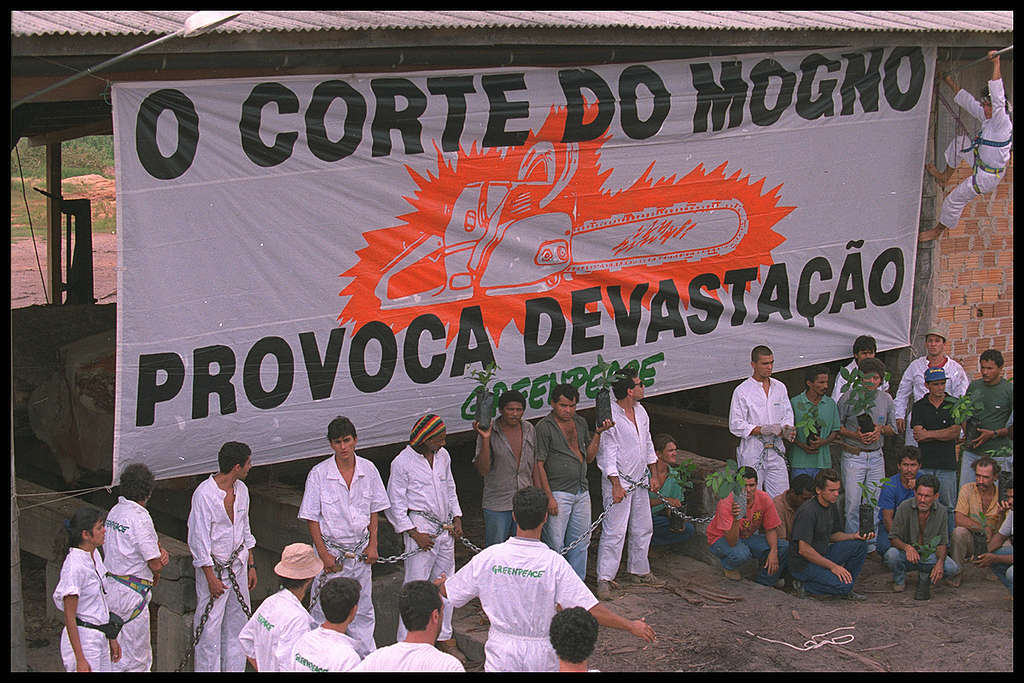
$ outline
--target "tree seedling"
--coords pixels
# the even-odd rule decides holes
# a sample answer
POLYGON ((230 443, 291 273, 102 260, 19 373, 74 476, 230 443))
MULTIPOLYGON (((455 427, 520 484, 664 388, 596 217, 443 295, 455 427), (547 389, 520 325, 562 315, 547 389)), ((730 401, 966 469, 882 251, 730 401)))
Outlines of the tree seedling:
POLYGON ((734 461, 727 461, 726 467, 721 470, 708 474, 705 481, 706 486, 721 500, 727 498, 730 493, 734 495, 734 500, 740 507, 738 518, 746 517, 746 482, 737 465, 734 461))
POLYGON ((475 415, 477 421, 484 430, 490 426, 493 410, 494 398, 488 387, 491 380, 500 367, 492 360, 480 370, 469 371, 470 378, 476 382, 478 386, 473 390, 477 395, 477 399, 475 415))
POLYGON ((597 372, 593 379, 598 388, 596 396, 596 426, 602 425, 605 420, 612 420, 611 407, 611 386, 619 377, 619 369, 617 363, 607 363, 599 353, 595 367, 597 372))
POLYGON ((878 498, 881 488, 891 479, 887 477, 877 482, 870 482, 866 484, 863 482, 858 482, 858 487, 860 488, 862 496, 858 511, 859 517, 859 532, 862 534, 868 533, 875 530, 875 517, 878 506, 878 498))

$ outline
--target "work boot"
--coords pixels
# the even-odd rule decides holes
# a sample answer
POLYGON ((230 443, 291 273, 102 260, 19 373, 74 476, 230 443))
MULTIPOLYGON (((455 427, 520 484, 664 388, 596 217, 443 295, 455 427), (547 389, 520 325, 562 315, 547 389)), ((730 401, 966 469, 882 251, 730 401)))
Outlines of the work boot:
POLYGON ((842 599, 850 601, 866 601, 867 597, 852 590, 847 593, 842 595, 842 599))
POLYGON ((963 572, 962 571, 952 576, 948 577, 948 582, 951 587, 955 588, 959 588, 961 584, 963 576, 963 572))
POLYGON ((742 580, 742 576, 740 572, 734 569, 723 569, 723 573, 725 577, 733 581, 738 581, 742 580))
POLYGON ((904 592, 905 588, 905 583, 895 583, 895 581, 892 585, 892 591, 895 593, 900 593, 904 592))
POLYGON ((597 583, 597 589, 596 596, 599 600, 606 601, 611 600, 611 586, 610 582, 603 580, 599 580, 597 583))

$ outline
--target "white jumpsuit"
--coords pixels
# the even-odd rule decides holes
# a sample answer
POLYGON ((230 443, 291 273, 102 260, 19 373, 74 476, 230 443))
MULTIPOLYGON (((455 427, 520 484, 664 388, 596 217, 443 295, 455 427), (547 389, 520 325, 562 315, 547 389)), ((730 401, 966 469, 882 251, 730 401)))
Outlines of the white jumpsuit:
POLYGON ((490 623, 485 649, 485 671, 558 671, 558 660, 549 638, 549 627, 558 603, 562 608, 579 607, 589 610, 599 602, 564 558, 540 541, 516 536, 503 543, 487 547, 474 557, 445 583, 445 590, 453 604, 458 607, 478 596, 490 623))
POLYGON ((758 477, 758 487, 774 498, 789 489, 789 477, 786 462, 783 456, 786 450, 785 442, 781 436, 750 436, 754 427, 770 425, 794 425, 794 415, 785 385, 777 379, 769 378, 769 393, 765 393, 762 383, 750 376, 734 389, 730 404, 729 431, 741 439, 737 449, 737 463, 738 467, 749 466, 756 470, 758 477))
MULTIPOLYGON (((59 580, 52 597, 58 610, 64 611, 64 597, 72 595, 78 595, 76 614, 78 619, 91 624, 102 625, 109 621, 109 612, 104 593, 104 584, 102 578, 107 572, 99 551, 88 552, 76 547, 71 547, 62 565, 59 580)), ((99 630, 79 626, 78 630, 82 651, 93 672, 104 672, 113 671, 108 641, 99 630)), ((76 671, 77 661, 65 627, 61 630, 60 653, 66 671, 76 671)))
MULTIPOLYGON (((355 548, 367 534, 371 514, 387 510, 390 503, 377 468, 372 462, 357 456, 351 486, 346 485, 333 456, 313 466, 309 472, 297 518, 317 522, 328 549, 337 557, 343 554, 339 547, 355 548)), ((357 649, 362 657, 375 649, 374 635, 375 617, 371 589, 372 582, 371 567, 360 559, 342 559, 340 572, 319 575, 314 581, 313 588, 317 598, 309 611, 318 624, 326 620, 319 602, 319 590, 327 580, 340 577, 352 578, 360 582, 360 594, 356 616, 346 632, 360 644, 357 649)))
MULTIPOLYGON (((194 628, 198 628, 203 613, 209 600, 209 586, 200 567, 226 562, 241 544, 242 549, 237 555, 232 566, 239 590, 247 605, 251 606, 248 589, 247 572, 248 550, 256 545, 250 530, 248 517, 249 497, 247 488, 241 480, 234 483, 235 500, 233 508, 234 522, 228 518, 224 503, 225 495, 212 476, 199 485, 193 495, 188 523, 188 543, 196 570, 197 605, 194 617, 194 628)), ((245 671, 245 658, 238 640, 238 634, 248 619, 232 589, 226 569, 220 576, 227 589, 215 602, 194 654, 194 671, 245 671)))
POLYGON ((264 600, 241 630, 238 637, 244 655, 256 660, 258 672, 279 672, 292 670, 292 649, 297 640, 316 626, 309 614, 292 591, 283 589, 264 600))
POLYGON ((636 425, 631 421, 617 401, 612 401, 611 408, 613 426, 601 435, 596 461, 602 473, 601 481, 603 506, 608 512, 604 519, 599 544, 596 569, 598 580, 613 580, 617 573, 624 543, 628 537, 627 572, 641 576, 650 573, 648 553, 653 530, 652 514, 647 490, 639 487, 628 493, 622 501, 612 505, 612 486, 608 476, 618 476, 623 489, 629 489, 631 485, 626 479, 646 483, 648 478, 648 465, 657 461, 657 455, 652 442, 648 415, 642 405, 636 402, 634 414, 636 425))
POLYGON ((438 650, 432 645, 425 643, 408 643, 403 641, 378 649, 369 655, 351 671, 356 672, 443 672, 464 673, 465 669, 462 664, 456 657, 438 650))
POLYGON ((291 654, 292 672, 343 672, 352 670, 361 661, 357 649, 359 643, 348 635, 320 626, 300 636, 293 645, 291 654))
MULTIPOLYGON (((118 502, 108 513, 105 525, 107 529, 104 544, 105 565, 110 574, 153 582, 153 572, 146 562, 160 557, 160 549, 152 519, 146 508, 120 495, 118 502)), ((142 593, 107 575, 105 582, 110 609, 124 619, 128 619, 132 612, 145 602, 137 616, 125 623, 118 637, 118 642, 121 648, 121 660, 112 664, 115 672, 149 672, 152 665, 152 651, 149 604, 152 598, 152 591, 144 589, 142 593)))
MULTIPOLYGON (((457 497, 450 465, 451 459, 447 450, 443 447, 435 453, 432 468, 425 457, 407 445, 392 462, 387 491, 391 505, 385 514, 397 533, 404 533, 413 529, 436 536, 432 549, 418 552, 405 560, 404 582, 416 580, 437 580, 443 573, 451 577, 455 568, 453 536, 446 532, 438 532, 437 525, 421 515, 409 511, 424 511, 444 523, 451 517, 461 517, 462 513, 457 497)), ((452 637, 452 604, 444 598, 442 624, 438 639, 447 640, 452 637)), ((406 533, 405 538, 405 553, 418 548, 416 542, 406 533)), ((408 632, 399 616, 397 640, 403 641, 408 632)))
MULTIPOLYGON (((974 167, 972 175, 963 181, 944 199, 938 221, 950 229, 956 226, 967 203, 976 196, 992 192, 998 185, 1009 162, 1012 143, 1001 146, 983 143, 974 148, 971 140, 964 136, 960 135, 955 137, 945 151, 945 160, 949 167, 956 168, 962 160, 974 167)), ((980 138, 992 143, 1001 143, 1011 140, 1013 124, 1005 108, 1005 94, 1002 80, 988 81, 992 104, 992 116, 986 120, 982 105, 963 89, 956 93, 955 102, 972 116, 981 122, 980 138)))

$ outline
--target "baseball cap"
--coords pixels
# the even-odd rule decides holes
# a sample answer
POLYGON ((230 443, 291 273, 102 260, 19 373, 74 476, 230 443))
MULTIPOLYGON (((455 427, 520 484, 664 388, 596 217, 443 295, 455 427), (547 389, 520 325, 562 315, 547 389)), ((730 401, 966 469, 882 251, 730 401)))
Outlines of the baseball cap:
POLYGON ((926 383, 934 381, 944 381, 948 379, 942 367, 928 367, 924 373, 924 380, 926 383))

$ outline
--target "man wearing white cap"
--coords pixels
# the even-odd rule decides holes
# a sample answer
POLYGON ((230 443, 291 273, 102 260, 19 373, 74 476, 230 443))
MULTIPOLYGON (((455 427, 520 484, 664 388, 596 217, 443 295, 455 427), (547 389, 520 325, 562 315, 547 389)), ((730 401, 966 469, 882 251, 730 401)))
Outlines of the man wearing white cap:
POLYGON ((946 340, 945 332, 935 326, 926 331, 925 340, 926 355, 912 361, 904 372, 896 392, 894 409, 897 417, 896 424, 898 431, 905 431, 905 445, 918 446, 911 429, 906 429, 906 420, 914 402, 919 401, 928 393, 924 379, 926 369, 934 367, 943 369, 946 380, 945 392, 952 397, 963 397, 971 381, 960 364, 945 354, 946 340))
MULTIPOLYGON (((411 432, 409 444, 392 460, 387 490, 391 506, 385 513, 397 534, 405 534, 405 552, 419 551, 405 559, 405 582, 439 579, 443 574, 451 575, 455 568, 454 541, 462 535, 460 507, 451 470, 451 458, 444 446, 446 442, 446 427, 440 416, 429 414, 418 419, 411 432)), ((456 648, 451 625, 452 605, 445 599, 438 645, 446 652, 453 652, 456 648)), ((403 641, 408 631, 400 616, 396 640, 403 641)))
POLYGON ((293 645, 297 639, 314 628, 316 624, 302 604, 313 580, 323 569, 323 565, 312 546, 300 542, 284 547, 281 560, 275 567, 274 572, 280 578, 281 590, 265 599, 239 633, 239 641, 247 660, 259 672, 292 671, 291 657, 293 645))
POLYGON ((325 614, 320 605, 320 589, 332 575, 350 577, 358 581, 361 587, 358 612, 347 633, 357 641, 361 657, 375 650, 374 634, 375 616, 371 594, 371 566, 378 558, 378 513, 389 508, 389 500, 378 470, 372 462, 356 455, 357 437, 355 427, 347 417, 338 416, 328 424, 327 437, 334 454, 316 465, 309 471, 297 518, 306 520, 314 546, 324 565, 324 572, 315 579, 309 612, 318 623, 324 621, 325 614))

